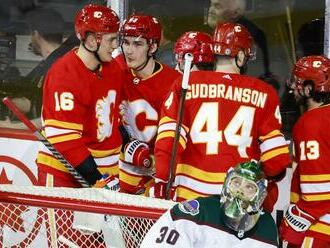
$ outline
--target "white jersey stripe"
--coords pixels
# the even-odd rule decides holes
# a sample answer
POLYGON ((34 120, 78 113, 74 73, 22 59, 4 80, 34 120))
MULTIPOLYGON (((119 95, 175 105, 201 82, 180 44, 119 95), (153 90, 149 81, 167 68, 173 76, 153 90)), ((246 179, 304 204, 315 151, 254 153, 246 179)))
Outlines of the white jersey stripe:
POLYGON ((260 148, 261 152, 263 153, 267 151, 275 148, 278 147, 287 145, 287 143, 283 136, 279 136, 281 137, 277 137, 269 139, 268 139, 261 143, 260 148))
POLYGON ((308 193, 323 193, 328 192, 330 195, 330 182, 326 182, 328 183, 302 183, 300 184, 301 188, 301 192, 305 194, 308 193))
POLYGON ((322 216, 321 216, 319 220, 328 224, 330 224, 330 214, 326 214, 322 216))
POLYGON ((81 132, 79 132, 76 130, 69 129, 65 129, 50 127, 45 127, 45 132, 47 137, 50 137, 63 134, 72 133, 77 133, 81 135, 81 132))
POLYGON ((119 157, 119 153, 117 154, 101 158, 94 158, 95 161, 97 165, 103 166, 106 165, 111 165, 117 163, 118 163, 119 157))
POLYGON ((204 194, 220 194, 221 192, 222 187, 222 183, 216 183, 218 184, 203 182, 201 182, 192 178, 182 175, 178 175, 175 179, 175 185, 177 186, 181 185, 185 187, 201 193, 204 194))
MULTIPOLYGON (((160 125, 158 128, 158 133, 160 133, 164 131, 175 131, 176 129, 176 123, 167 123, 160 125)), ((181 128, 181 133, 180 131, 181 136, 186 137, 187 134, 184 128, 181 128)))

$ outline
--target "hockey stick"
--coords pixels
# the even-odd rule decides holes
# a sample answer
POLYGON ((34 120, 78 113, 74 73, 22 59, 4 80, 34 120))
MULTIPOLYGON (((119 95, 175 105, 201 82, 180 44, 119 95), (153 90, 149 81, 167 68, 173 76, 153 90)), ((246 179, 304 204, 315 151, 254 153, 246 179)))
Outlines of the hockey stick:
POLYGON ((170 168, 169 180, 166 186, 166 199, 168 199, 169 201, 171 187, 175 178, 175 170, 176 166, 175 164, 176 160, 177 148, 180 136, 182 121, 184 109, 184 104, 188 87, 188 83, 190 74, 191 66, 193 58, 193 54, 187 53, 184 58, 185 59, 185 63, 182 82, 182 83, 179 106, 178 111, 177 122, 173 144, 171 153, 170 168))
MULTIPOLYGON (((74 168, 63 156, 62 154, 57 151, 57 150, 37 128, 16 106, 9 97, 3 98, 3 103, 17 116, 19 120, 21 120, 34 134, 38 139, 40 141, 51 151, 55 158, 59 160, 68 170, 71 175, 80 183, 83 188, 89 188, 90 186, 88 183, 74 168)), ((113 217, 113 224, 116 228, 117 235, 122 237, 122 233, 118 231, 120 228, 120 222, 119 217, 115 216, 111 216, 113 217)), ((98 214, 87 213, 82 217, 86 219, 93 218, 98 214)), ((115 241, 115 245, 121 246, 125 242, 119 239, 115 241)), ((58 240, 61 242, 63 240, 58 240)))
POLYGON ((38 139, 40 141, 50 150, 56 159, 63 163, 66 168, 73 177, 85 188, 90 187, 88 183, 75 169, 63 156, 47 139, 42 133, 16 106, 11 100, 8 96, 3 99, 3 102, 18 118, 21 121, 29 128, 38 139))
POLYGON ((291 13, 289 5, 287 6, 286 7, 286 15, 288 27, 290 43, 291 47, 292 59, 294 65, 296 62, 296 52, 294 38, 293 30, 292 26, 291 17, 291 13))

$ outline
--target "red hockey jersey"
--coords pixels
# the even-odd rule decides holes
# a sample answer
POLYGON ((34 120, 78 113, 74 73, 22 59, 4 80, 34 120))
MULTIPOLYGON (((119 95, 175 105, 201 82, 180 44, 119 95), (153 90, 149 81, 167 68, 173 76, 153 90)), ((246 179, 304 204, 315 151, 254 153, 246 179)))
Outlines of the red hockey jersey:
MULTIPOLYGON (((156 139, 158 125, 160 118, 162 104, 165 99, 170 88, 174 81, 181 74, 166 65, 160 64, 160 68, 147 78, 143 79, 136 76, 132 73, 130 80, 123 85, 123 98, 124 102, 122 103, 125 127, 133 138, 147 143, 153 152, 155 139, 156 139)), ((150 181, 150 177, 144 175, 151 175, 154 170, 133 166, 122 160, 120 162, 120 179, 121 189, 129 193, 134 193, 137 185, 143 186, 150 181)))
POLYGON ((293 129, 293 137, 295 152, 295 159, 297 163, 297 167, 294 173, 291 188, 291 201, 297 204, 301 209, 314 217, 318 220, 315 224, 310 227, 306 234, 309 236, 319 238, 323 240, 330 241, 330 168, 329 164, 330 160, 330 134, 328 129, 330 124, 330 104, 306 111, 298 120, 293 129))
MULTIPOLYGON (((255 78, 234 74, 200 71, 190 73, 189 86, 186 97, 183 120, 179 141, 175 183, 177 187, 177 200, 189 199, 212 194, 219 194, 227 171, 231 167, 241 162, 253 159, 262 161, 265 173, 269 176, 274 176, 283 171, 290 162, 288 146, 280 130, 281 126, 281 120, 278 96, 271 86, 255 78)), ((163 106, 163 112, 159 127, 155 150, 156 170, 156 178, 168 181, 171 151, 176 125, 176 121, 180 95, 181 84, 180 79, 174 86, 163 106)))
MULTIPOLYGON (((57 61, 51 68, 48 73, 45 80, 43 92, 43 109, 42 114, 44 131, 47 138, 55 147, 73 166, 77 166, 91 154, 99 168, 100 172, 114 175, 118 175, 118 162, 121 143, 121 137, 118 129, 119 119, 119 113, 118 108, 121 98, 120 91, 123 78, 122 70, 115 61, 104 63, 98 72, 92 72, 85 66, 74 50, 68 53, 57 61)), ((66 177, 70 180, 74 180, 63 165, 55 159, 49 151, 44 147, 39 152, 37 161, 40 170, 66 177)))

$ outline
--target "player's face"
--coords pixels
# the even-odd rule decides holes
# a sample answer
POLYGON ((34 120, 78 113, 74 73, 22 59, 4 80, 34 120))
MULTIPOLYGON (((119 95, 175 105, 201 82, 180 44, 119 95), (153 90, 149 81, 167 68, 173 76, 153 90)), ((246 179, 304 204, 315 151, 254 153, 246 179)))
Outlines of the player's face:
POLYGON ((118 46, 118 44, 117 33, 106 33, 108 34, 103 34, 102 37, 98 53, 100 57, 101 61, 107 62, 111 61, 112 57, 112 53, 118 46))
POLYGON ((211 27, 215 27, 218 21, 226 21, 228 18, 229 13, 227 12, 229 11, 228 6, 230 1, 226 0, 210 0, 210 6, 208 12, 208 17, 207 21, 209 26, 211 27))
POLYGON ((33 31, 31 35, 31 41, 29 45, 29 48, 35 55, 42 56, 41 52, 41 48, 38 41, 40 39, 39 34, 37 31, 33 31))
POLYGON ((258 191, 258 187, 257 187, 256 183, 250 180, 240 177, 236 176, 238 177, 233 177, 229 183, 229 189, 232 195, 232 196, 240 198, 240 199, 248 201, 253 200, 258 191))
POLYGON ((214 28, 218 22, 232 22, 236 20, 242 13, 245 8, 246 2, 245 4, 245 0, 210 0, 210 6, 208 12, 208 17, 207 21, 209 26, 214 28))
POLYGON ((134 69, 138 68, 142 65, 147 61, 147 56, 149 52, 149 44, 148 46, 146 38, 138 37, 127 36, 123 38, 122 48, 126 61, 128 67, 134 70, 134 69))
POLYGON ((295 77, 294 76, 293 81, 289 86, 292 92, 297 103, 298 104, 304 104, 305 102, 305 87, 303 85, 303 81, 305 80, 295 77))

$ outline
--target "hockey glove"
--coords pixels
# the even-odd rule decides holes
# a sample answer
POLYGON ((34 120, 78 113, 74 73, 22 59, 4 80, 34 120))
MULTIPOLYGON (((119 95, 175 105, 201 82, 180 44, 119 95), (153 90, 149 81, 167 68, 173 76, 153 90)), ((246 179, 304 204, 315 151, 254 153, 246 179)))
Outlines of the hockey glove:
POLYGON ((115 191, 119 191, 119 179, 117 177, 113 176, 109 176, 108 174, 104 174, 101 179, 96 182, 93 187, 96 188, 102 188, 115 191))
POLYGON ((314 221, 315 219, 310 215, 304 212, 297 207, 299 206, 294 205, 290 205, 287 211, 286 212, 279 229, 280 236, 282 240, 294 245, 300 246, 303 242, 305 235, 305 233, 309 228, 314 221))
POLYGON ((94 185, 98 180, 102 179, 102 174, 98 171, 97 166, 93 157, 90 155, 82 162, 75 168, 78 172, 89 184, 90 185, 94 185))
MULTIPOLYGON (((166 192, 167 182, 163 181, 159 179, 155 179, 155 184, 150 187, 149 194, 150 197, 162 199, 166 199, 166 192)), ((176 187, 171 187, 169 194, 169 200, 171 200, 175 201, 176 199, 176 195, 175 190, 176 192, 176 187)))
POLYGON ((148 144, 145 143, 138 140, 134 140, 125 145, 124 152, 124 162, 130 164, 134 166, 149 168, 152 164, 152 160, 150 156, 150 150, 148 144))

